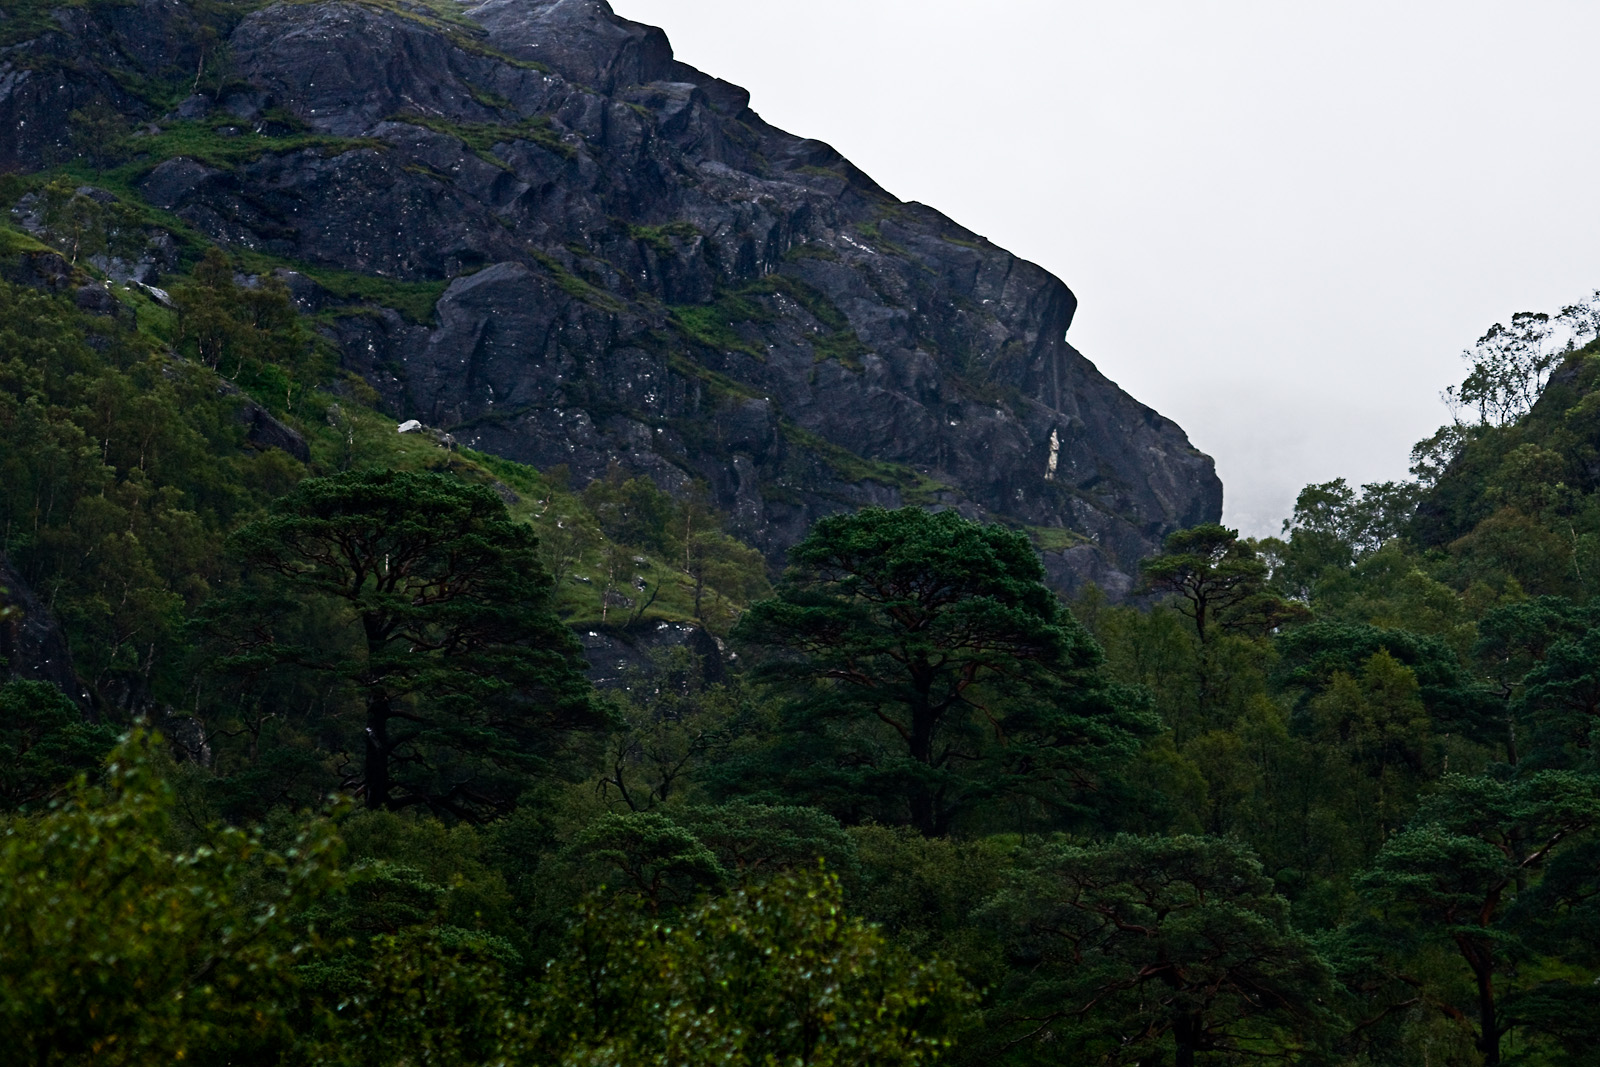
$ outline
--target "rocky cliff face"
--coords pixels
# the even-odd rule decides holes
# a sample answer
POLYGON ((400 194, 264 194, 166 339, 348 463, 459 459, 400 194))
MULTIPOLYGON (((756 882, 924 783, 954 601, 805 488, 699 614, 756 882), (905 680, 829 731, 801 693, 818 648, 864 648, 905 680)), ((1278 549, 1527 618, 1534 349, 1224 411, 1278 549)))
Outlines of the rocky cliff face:
POLYGON ((469 445, 546 468, 563 463, 581 485, 617 462, 677 491, 702 478, 745 534, 777 560, 819 515, 868 503, 941 505, 1031 528, 1063 590, 1093 579, 1117 594, 1167 531, 1219 517, 1222 491, 1211 464, 1173 423, 1121 392, 1065 340, 1077 302, 1063 283, 922 205, 898 201, 823 143, 791 136, 762 122, 744 91, 675 61, 663 32, 618 18, 601 0, 292 2, 239 10, 214 41, 182 0, 63 7, 3 56, 0 93, 0 170, 93 156, 85 118, 109 107, 138 129, 118 176, 166 219, 282 269, 303 304, 399 418, 418 418, 469 445), (201 90, 175 108, 139 87, 190 75, 201 90), (333 271, 367 276, 367 285, 330 284, 333 271), (433 313, 416 311, 416 295, 436 292, 433 313))
POLYGON ((4 554, 0 552, 0 683, 8 678, 46 682, 55 686, 81 706, 88 707, 90 699, 76 676, 68 641, 48 609, 34 594, 4 554))

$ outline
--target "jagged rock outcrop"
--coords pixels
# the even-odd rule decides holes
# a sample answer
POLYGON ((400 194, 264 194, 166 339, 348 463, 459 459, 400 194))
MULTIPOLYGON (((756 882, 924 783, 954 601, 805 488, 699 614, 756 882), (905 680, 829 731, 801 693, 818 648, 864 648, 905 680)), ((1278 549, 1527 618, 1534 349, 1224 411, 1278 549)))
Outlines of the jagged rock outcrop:
POLYGON ((41 603, 4 554, 0 554, 0 680, 6 677, 51 683, 82 707, 88 707, 89 697, 77 677, 67 639, 47 607, 41 603))
POLYGON ((130 77, 204 65, 181 0, 141 0, 136 5, 64 9, 55 29, 12 51, 0 69, 0 126, 27 115, 36 127, 0 149, 0 165, 34 167, 73 145, 72 123, 89 105, 108 104, 147 126, 138 189, 148 202, 215 240, 299 266, 370 274, 413 296, 423 282, 444 286, 432 315, 418 315, 402 300, 341 301, 300 276, 293 288, 399 418, 418 418, 469 445, 547 468, 564 463, 580 485, 619 462, 674 491, 703 478, 746 535, 776 560, 819 515, 867 503, 944 505, 1034 529, 1056 584, 1069 590, 1092 579, 1119 595, 1165 532, 1220 516, 1221 488, 1211 464, 1173 423, 1124 394, 1065 340, 1077 302, 1064 284, 923 205, 899 202, 826 145, 780 132, 759 119, 744 91, 675 61, 664 33, 616 17, 602 0, 277 3, 227 26, 228 76, 167 114, 129 93, 130 77), (165 149, 175 128, 219 143, 217 152, 165 149), (39 55, 75 76, 46 78, 39 55))
POLYGON ((578 636, 590 666, 589 677, 596 686, 603 689, 626 688, 641 679, 658 677, 663 668, 662 656, 670 656, 674 650, 685 650, 689 655, 694 669, 703 683, 715 684, 726 680, 726 664, 730 655, 721 642, 701 626, 690 623, 647 620, 633 625, 579 631, 578 636))

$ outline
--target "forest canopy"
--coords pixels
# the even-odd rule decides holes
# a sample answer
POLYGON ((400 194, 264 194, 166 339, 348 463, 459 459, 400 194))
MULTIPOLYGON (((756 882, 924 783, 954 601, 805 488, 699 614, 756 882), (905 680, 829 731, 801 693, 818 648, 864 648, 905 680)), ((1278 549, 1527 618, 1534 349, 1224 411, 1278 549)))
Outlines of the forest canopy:
POLYGON ((404 435, 366 382, 337 368, 325 313, 298 306, 279 266, 179 232, 167 291, 112 284, 99 264, 154 237, 132 194, 88 187, 84 160, 0 186, 0 200, 37 206, 39 226, 3 229, 0 319, 0 629, 7 661, 0 696, 0 1036, 37 1064, 1050 1064, 1583 1065, 1600 1031, 1600 357, 1594 301, 1492 327, 1469 352, 1450 423, 1415 449, 1412 481, 1306 486, 1279 537, 1250 538, 1217 523, 1170 531, 1126 603, 1089 588, 1068 604, 1047 587, 1037 532, 915 506, 844 511, 815 523, 780 566, 693 480, 660 483, 619 465, 589 481, 470 450, 420 423, 404 435))

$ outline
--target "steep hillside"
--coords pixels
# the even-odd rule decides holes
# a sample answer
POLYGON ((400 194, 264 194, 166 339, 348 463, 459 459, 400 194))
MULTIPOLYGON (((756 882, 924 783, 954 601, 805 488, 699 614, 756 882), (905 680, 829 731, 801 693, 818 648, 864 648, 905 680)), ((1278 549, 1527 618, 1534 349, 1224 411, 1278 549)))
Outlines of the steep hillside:
MULTIPOLYGON (((601 0, 524 0, 254 4, 83 0, 8 6, 0 84, 0 167, 33 174, 61 168, 111 194, 143 220, 142 247, 107 248, 98 261, 111 277, 157 284, 211 241, 232 249, 251 272, 277 272, 396 418, 416 418, 472 446, 590 483, 615 462, 681 496, 696 480, 775 563, 817 516, 866 503, 939 503, 1032 530, 1060 588, 1093 579, 1117 595, 1167 531, 1219 517, 1222 491, 1211 464, 1173 423, 1124 394, 1064 339, 1077 303, 1064 284, 921 205, 899 202, 823 143, 796 138, 762 122, 743 91, 675 61, 663 32, 617 18, 601 0)), ((16 217, 40 229, 27 200, 16 217)))
POLYGON ((1482 581, 1500 589, 1510 582, 1521 592, 1586 598, 1600 592, 1600 435, 1600 344, 1591 344, 1565 356, 1525 415, 1503 425, 1480 424, 1462 427, 1435 484, 1422 493, 1407 533, 1420 548, 1446 553, 1453 562, 1455 583, 1482 581))

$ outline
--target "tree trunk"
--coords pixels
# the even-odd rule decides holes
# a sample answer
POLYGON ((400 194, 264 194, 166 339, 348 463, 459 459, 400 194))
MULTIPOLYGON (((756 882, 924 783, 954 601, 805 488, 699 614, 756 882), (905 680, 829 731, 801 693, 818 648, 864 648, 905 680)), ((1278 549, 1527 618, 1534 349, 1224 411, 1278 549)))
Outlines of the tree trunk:
POLYGON ((1499 1029, 1493 982, 1494 966, 1492 951, 1485 945, 1478 945, 1462 942, 1460 946, 1476 981, 1478 994, 1480 1033, 1477 1046, 1483 1057, 1483 1067, 1501 1067, 1500 1045, 1501 1033, 1499 1029))
POLYGON ((391 800, 391 789, 389 759, 390 745, 388 730, 390 715, 390 704, 387 694, 380 691, 369 696, 365 735, 364 788, 366 807, 375 810, 386 808, 391 800))
MULTIPOLYGON (((924 686, 918 685, 912 708, 909 744, 912 759, 926 768, 933 765, 933 735, 936 716, 924 686)), ((917 782, 910 798, 911 817, 916 829, 925 837, 937 837, 939 831, 934 792, 926 782, 917 782)))
POLYGON ((1501 1064, 1500 1043, 1501 1036, 1498 1025, 1491 967, 1478 974, 1480 1025, 1481 1032, 1478 1046, 1483 1055, 1483 1067, 1497 1067, 1501 1064))
POLYGON ((1185 1014, 1178 1017, 1173 1030, 1176 1048, 1175 1067, 1194 1067, 1200 1034, 1200 1023, 1198 1018, 1191 1014, 1185 1014))

